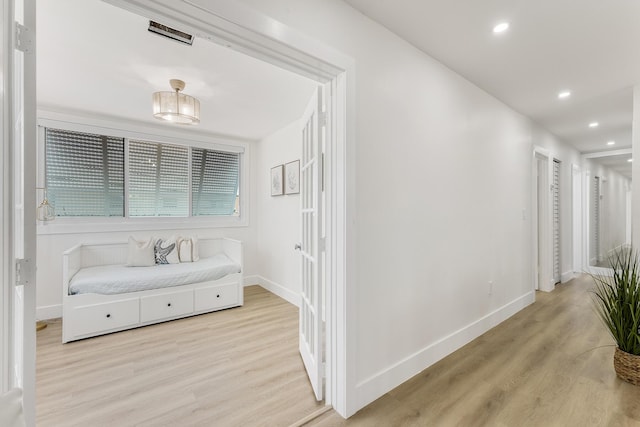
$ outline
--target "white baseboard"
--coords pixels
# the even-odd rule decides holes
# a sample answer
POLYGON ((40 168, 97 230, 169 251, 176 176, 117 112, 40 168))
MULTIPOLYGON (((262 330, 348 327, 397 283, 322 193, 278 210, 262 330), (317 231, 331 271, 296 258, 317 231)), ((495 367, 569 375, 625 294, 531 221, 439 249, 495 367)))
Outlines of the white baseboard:
MULTIPOLYGON (((300 307, 300 294, 295 292, 284 286, 263 277, 259 275, 249 276, 254 280, 251 284, 258 284, 262 287, 280 297, 284 299, 295 306, 300 307)), ((248 283, 246 279, 244 283, 248 283)))
POLYGON ((62 307, 61 303, 56 305, 44 306, 36 308, 36 320, 44 320, 60 318, 62 317, 62 307))
POLYGON ((248 276, 244 276, 244 287, 256 285, 259 285, 261 280, 259 275, 252 275, 248 276))
POLYGON ((499 308, 476 321, 420 350, 386 369, 379 372, 361 382, 356 385, 356 408, 362 408, 381 396, 419 373, 510 317, 535 301, 535 292, 531 291, 499 308))
POLYGON ((573 271, 569 271, 561 274, 561 283, 565 283, 571 280, 576 277, 576 276, 573 271))

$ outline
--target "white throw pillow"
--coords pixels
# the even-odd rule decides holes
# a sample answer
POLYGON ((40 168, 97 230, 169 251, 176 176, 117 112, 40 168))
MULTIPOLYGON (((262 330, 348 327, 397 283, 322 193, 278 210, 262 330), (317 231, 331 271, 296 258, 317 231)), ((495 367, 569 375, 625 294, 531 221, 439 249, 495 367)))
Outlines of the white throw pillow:
POLYGON ((176 264, 180 262, 178 251, 178 241, 179 239, 174 236, 167 239, 161 238, 156 241, 155 246, 155 264, 176 264))
POLYGON ((129 237, 128 244, 128 259, 127 264, 134 267, 145 266, 155 266, 154 247, 154 241, 153 236, 146 241, 136 241, 133 237, 129 237))
POLYGON ((183 238, 179 240, 179 254, 180 262, 195 262, 199 260, 198 245, 198 241, 197 237, 193 237, 189 238, 183 238))
POLYGON ((24 427, 25 423, 23 415, 22 400, 22 390, 18 388, 15 388, 5 393, 0 395, 0 426, 7 427, 24 427))

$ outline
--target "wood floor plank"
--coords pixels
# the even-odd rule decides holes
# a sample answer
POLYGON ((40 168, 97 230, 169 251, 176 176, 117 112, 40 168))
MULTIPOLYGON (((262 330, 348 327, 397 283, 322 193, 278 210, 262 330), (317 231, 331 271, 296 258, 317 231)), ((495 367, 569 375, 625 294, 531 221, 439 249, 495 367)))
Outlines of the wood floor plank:
POLYGON ((322 406, 315 399, 298 352, 298 308, 257 286, 245 287, 245 306, 61 345, 61 321, 50 321, 47 328, 37 333, 37 426, 95 426, 287 426, 318 410, 322 406))
POLYGON ((614 343, 593 310, 588 290, 592 287, 591 279, 585 275, 557 287, 553 293, 537 293, 535 303, 375 401, 346 421, 333 411, 311 421, 306 425, 324 427, 353 426, 537 426, 580 426, 640 426, 640 388, 617 379, 613 367, 614 343))

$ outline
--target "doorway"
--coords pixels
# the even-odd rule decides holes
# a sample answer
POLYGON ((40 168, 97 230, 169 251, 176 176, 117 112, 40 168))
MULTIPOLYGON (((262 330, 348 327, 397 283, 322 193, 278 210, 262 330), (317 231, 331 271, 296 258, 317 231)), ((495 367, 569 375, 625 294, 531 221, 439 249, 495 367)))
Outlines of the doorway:
POLYGON ((582 239, 582 221, 583 217, 582 200, 582 175, 580 166, 572 163, 572 208, 573 238, 572 247, 573 251, 572 262, 572 269, 574 273, 583 272, 582 239))
POLYGON ((553 243, 552 247, 553 251, 553 278, 554 284, 561 283, 561 231, 560 226, 561 222, 560 193, 560 178, 561 164, 560 160, 553 158, 553 173, 552 178, 553 182, 552 187, 552 217, 553 243))
POLYGON ((620 149, 602 152, 586 154, 582 156, 584 183, 583 195, 584 199, 583 252, 584 269, 592 273, 610 273, 609 264, 609 257, 630 242, 631 226, 632 219, 630 210, 632 181, 632 149, 620 149))
POLYGON ((554 206, 553 199, 552 170, 550 164, 552 160, 548 152, 536 147, 533 158, 533 210, 534 217, 533 224, 534 230, 533 234, 534 248, 534 289, 547 292, 553 290, 556 282, 553 276, 554 256, 553 241, 554 243, 553 210, 554 206))
MULTIPOLYGON (((293 45, 277 41, 280 36, 258 33, 251 28, 256 24, 243 17, 241 11, 230 7, 219 11, 212 5, 213 10, 207 11, 208 17, 206 28, 197 27, 198 34, 205 35, 208 39, 274 64, 313 78, 320 83, 326 84, 331 95, 326 120, 328 124, 326 152, 322 159, 325 172, 323 183, 325 190, 327 220, 325 224, 326 239, 323 243, 325 250, 325 262, 324 275, 327 285, 323 298, 326 302, 326 347, 324 367, 326 403, 334 406, 337 411, 343 415, 347 413, 346 349, 347 335, 345 327, 346 262, 346 236, 345 225, 346 211, 350 203, 346 200, 347 158, 348 148, 346 144, 348 131, 346 125, 347 95, 346 87, 347 71, 352 69, 352 61, 303 38, 289 40, 293 45), (303 53, 310 49, 314 52, 314 56, 303 53), (229 22, 246 22, 246 25, 234 24, 229 22), (242 37, 243 43, 238 43, 238 37, 242 37), (269 43, 269 48, 265 48, 265 42, 269 43)), ((196 16, 202 23, 202 8, 187 8, 178 16, 160 5, 132 6, 130 2, 114 0, 108 3, 156 18, 164 18, 164 22, 178 22, 182 28, 193 28, 196 16)), ((269 18, 262 17, 263 22, 270 23, 269 18)))

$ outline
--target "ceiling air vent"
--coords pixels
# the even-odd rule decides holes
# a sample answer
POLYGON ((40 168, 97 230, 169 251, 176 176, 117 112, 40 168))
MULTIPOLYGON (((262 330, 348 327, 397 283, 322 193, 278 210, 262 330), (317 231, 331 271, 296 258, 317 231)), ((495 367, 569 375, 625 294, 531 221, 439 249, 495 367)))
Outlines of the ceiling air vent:
POLYGON ((193 43, 194 36, 173 28, 167 26, 154 21, 149 21, 149 31, 171 39, 190 45, 193 43))

